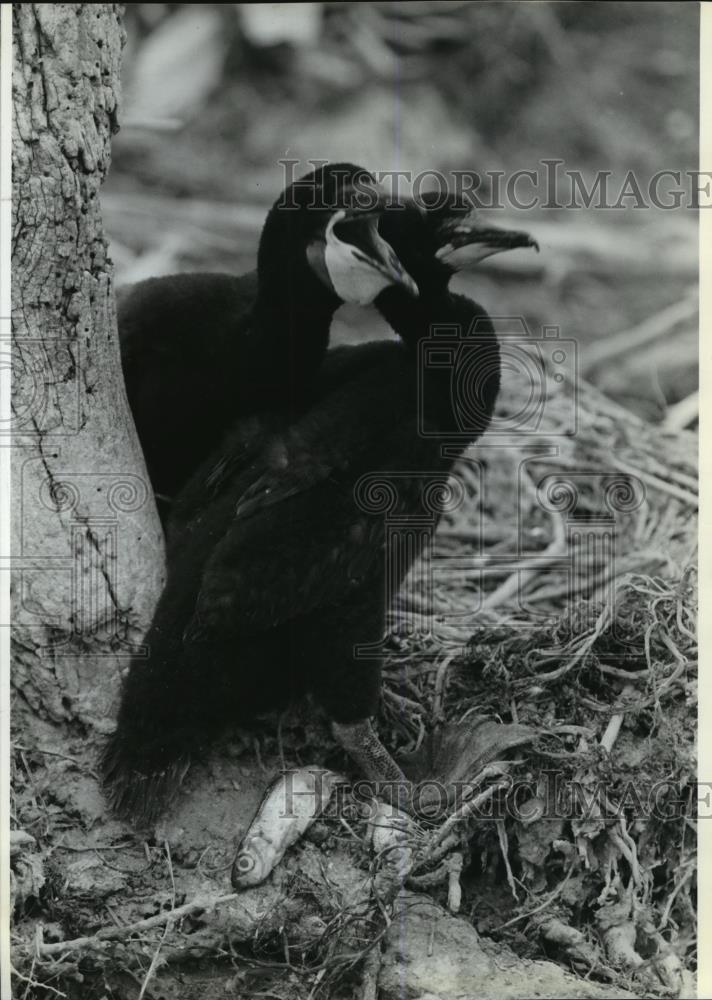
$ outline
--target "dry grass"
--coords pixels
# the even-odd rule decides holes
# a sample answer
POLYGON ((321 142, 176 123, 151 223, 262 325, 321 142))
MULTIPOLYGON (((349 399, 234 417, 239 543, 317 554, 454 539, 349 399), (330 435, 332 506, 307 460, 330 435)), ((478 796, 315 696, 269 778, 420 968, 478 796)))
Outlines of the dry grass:
POLYGON ((677 993, 683 968, 695 965, 695 870, 696 540, 696 436, 663 434, 585 385, 578 384, 579 431, 562 437, 574 387, 567 383, 550 396, 540 433, 513 447, 490 448, 487 438, 469 456, 485 466, 462 463, 457 471, 468 491, 468 503, 448 517, 435 538, 432 616, 428 615, 422 568, 414 572, 391 617, 397 645, 388 662, 383 719, 394 745, 413 752, 434 724, 481 715, 537 728, 542 736, 511 770, 512 781, 528 785, 528 813, 474 829, 466 846, 472 865, 464 888, 478 929, 509 941, 525 955, 542 950, 597 978, 629 977, 632 990, 677 993), (503 877, 510 883, 510 899, 501 896, 503 877), (551 797, 553 773, 562 782, 551 797))

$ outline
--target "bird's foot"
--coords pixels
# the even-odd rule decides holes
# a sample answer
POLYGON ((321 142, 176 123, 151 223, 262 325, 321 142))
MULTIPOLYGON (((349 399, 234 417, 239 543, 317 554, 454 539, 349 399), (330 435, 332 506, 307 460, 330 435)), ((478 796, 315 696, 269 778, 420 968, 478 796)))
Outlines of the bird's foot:
POLYGON ((332 722, 333 735, 355 762, 374 796, 387 801, 398 808, 412 813, 414 809, 414 786, 405 776, 400 768, 383 745, 374 731, 369 720, 365 719, 349 723, 332 722))

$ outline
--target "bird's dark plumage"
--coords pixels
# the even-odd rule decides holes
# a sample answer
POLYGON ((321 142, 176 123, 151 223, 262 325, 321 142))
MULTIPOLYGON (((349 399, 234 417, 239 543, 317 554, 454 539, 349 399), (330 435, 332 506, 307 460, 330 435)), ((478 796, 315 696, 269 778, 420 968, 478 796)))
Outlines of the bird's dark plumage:
POLYGON ((320 277, 309 254, 311 245, 323 239, 325 227, 339 209, 358 215, 357 196, 375 183, 366 170, 351 164, 330 164, 287 187, 268 213, 260 239, 256 271, 240 276, 218 273, 181 274, 147 280, 119 291, 118 321, 125 386, 154 491, 160 499, 173 497, 237 419, 253 413, 275 411, 291 417, 303 410, 311 394, 315 375, 326 351, 332 315, 344 300, 320 277))
MULTIPOLYGON (((407 519, 425 512, 423 481, 446 477, 457 454, 487 427, 499 386, 498 347, 492 324, 481 306, 446 289, 451 270, 436 258, 441 220, 411 205, 385 213, 380 227, 421 289, 415 308, 403 290, 387 288, 376 303, 402 340, 370 344, 329 351, 317 380, 314 404, 295 421, 256 417, 238 423, 216 456, 197 472, 179 500, 169 558, 168 580, 146 640, 151 657, 131 664, 116 729, 104 756, 105 783, 112 803, 121 814, 141 820, 152 819, 175 790, 190 756, 207 744, 225 724, 245 720, 309 690, 342 731, 376 713, 380 689, 380 660, 355 657, 357 646, 378 643, 383 637, 387 604, 419 550, 406 530, 389 555, 399 572, 386 575, 384 515, 355 500, 364 475, 398 479, 396 511, 407 519), (469 425, 463 432, 452 368, 422 366, 420 347, 434 324, 452 328, 470 353, 469 368, 485 374, 469 387, 469 425), (459 428, 453 448, 441 446, 459 428)), ((369 776, 399 773, 380 744, 350 750, 369 776)))

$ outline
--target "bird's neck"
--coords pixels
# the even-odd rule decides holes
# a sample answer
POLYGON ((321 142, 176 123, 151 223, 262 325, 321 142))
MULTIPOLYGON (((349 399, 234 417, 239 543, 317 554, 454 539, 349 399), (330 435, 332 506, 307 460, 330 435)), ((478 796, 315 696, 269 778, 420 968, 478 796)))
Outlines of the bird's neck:
POLYGON ((313 377, 319 368, 328 346, 331 321, 341 301, 320 283, 307 266, 302 267, 285 261, 285 268, 272 268, 266 273, 258 273, 258 289, 253 314, 252 332, 253 352, 256 356, 250 360, 256 372, 265 367, 270 373, 282 372, 281 383, 291 387, 290 394, 297 404, 309 391, 313 377))
POLYGON ((500 386, 500 352, 492 321, 482 307, 463 295, 449 293, 446 287, 422 290, 417 300, 395 288, 386 289, 376 300, 377 308, 402 340, 408 353, 412 356, 416 370, 418 415, 422 426, 441 436, 443 443, 458 440, 465 446, 478 438, 489 424, 500 386))
POLYGON ((332 316, 340 304, 339 298, 318 279, 307 262, 304 211, 292 211, 275 204, 268 214, 261 235, 257 258, 257 293, 253 312, 250 372, 267 373, 267 381, 280 386, 288 406, 293 401, 297 405, 309 395, 313 376, 320 366, 327 347, 332 316))
POLYGON ((450 310, 449 297, 447 289, 430 292, 417 298, 394 286, 390 286, 380 293, 375 301, 376 308, 393 330, 407 346, 416 348, 417 342, 428 335, 433 315, 450 310))

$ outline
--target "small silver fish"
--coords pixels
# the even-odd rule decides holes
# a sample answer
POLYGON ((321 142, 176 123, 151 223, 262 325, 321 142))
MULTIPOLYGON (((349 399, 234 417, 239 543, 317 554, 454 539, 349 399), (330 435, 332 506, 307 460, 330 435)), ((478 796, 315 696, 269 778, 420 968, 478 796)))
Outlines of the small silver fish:
POLYGON ((335 772, 314 766, 287 771, 268 787, 252 822, 239 846, 232 870, 231 880, 234 888, 241 889, 255 886, 263 882, 281 860, 288 848, 300 838, 324 809, 336 785, 345 780, 335 772))

